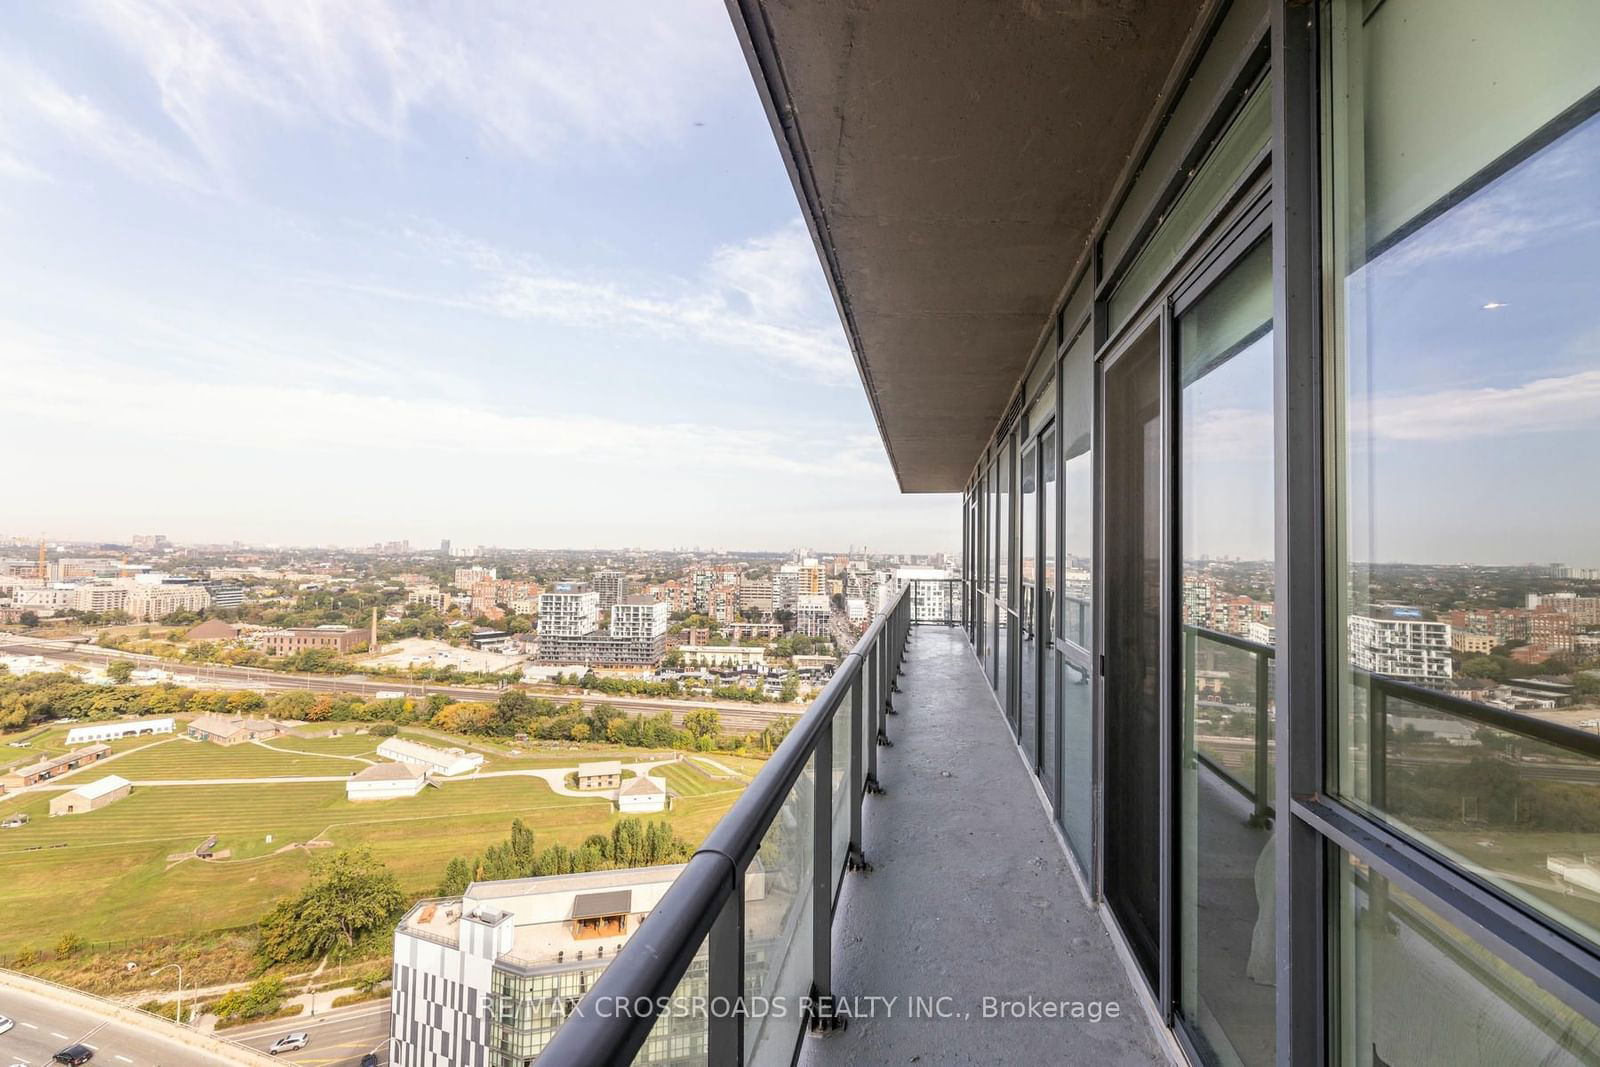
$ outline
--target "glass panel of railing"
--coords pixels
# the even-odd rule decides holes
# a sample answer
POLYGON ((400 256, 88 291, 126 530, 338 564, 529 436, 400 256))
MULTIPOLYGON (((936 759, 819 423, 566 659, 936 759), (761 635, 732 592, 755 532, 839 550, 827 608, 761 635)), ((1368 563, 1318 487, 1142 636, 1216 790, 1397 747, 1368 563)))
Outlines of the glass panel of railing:
POLYGON ((746 997, 745 1047, 747 1064, 791 1063, 804 1022, 804 999, 810 992, 813 977, 812 944, 812 872, 814 823, 815 759, 808 762, 762 840, 757 855, 758 866, 746 877, 763 881, 761 887, 750 886, 745 901, 746 997))
POLYGON ((1062 794, 1058 807, 1058 819, 1082 871, 1092 871, 1094 762, 1093 703, 1089 672, 1085 666, 1063 659, 1061 680, 1062 730, 1062 794))
POLYGON ((849 846, 851 814, 851 780, 850 773, 852 730, 851 718, 853 697, 863 685, 859 675, 842 699, 833 721, 832 736, 832 782, 830 792, 832 807, 831 859, 834 876, 832 884, 836 887, 842 874, 849 846))
POLYGON ((863 652, 864 661, 862 665, 863 702, 861 720, 856 740, 862 745, 862 759, 864 768, 869 768, 875 739, 875 720, 876 702, 881 699, 878 695, 882 687, 881 682, 874 684, 876 675, 873 669, 878 654, 876 641, 870 650, 863 652))
POLYGON ((703 943, 672 995, 669 1004, 659 1014, 649 1036, 634 1058, 634 1064, 672 1064, 676 1067, 709 1063, 707 1029, 708 955, 707 946, 703 943))
POLYGON ((1272 795, 1271 753, 1273 661, 1265 649, 1254 650, 1207 635, 1205 631, 1191 631, 1194 661, 1190 698, 1193 702, 1194 746, 1196 755, 1215 774, 1253 800, 1270 804, 1272 795), (1259 733, 1265 729, 1269 744, 1263 749, 1259 733))
POLYGON ((1555 716, 1542 709, 1543 719, 1489 706, 1476 714, 1466 702, 1451 703, 1375 678, 1365 689, 1364 711, 1369 792, 1360 799, 1377 815, 1405 829, 1520 900, 1593 942, 1600 941, 1600 759, 1595 758, 1595 741, 1575 731, 1570 745, 1533 737, 1549 735, 1538 727, 1555 716), (1510 729, 1520 717, 1528 719, 1528 731, 1510 729))

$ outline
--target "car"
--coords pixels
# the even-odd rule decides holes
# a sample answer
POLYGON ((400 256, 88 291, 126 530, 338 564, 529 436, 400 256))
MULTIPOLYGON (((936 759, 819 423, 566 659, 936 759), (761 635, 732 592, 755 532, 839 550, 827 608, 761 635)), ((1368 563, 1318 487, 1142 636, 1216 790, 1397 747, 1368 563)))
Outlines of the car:
POLYGON ((89 1062, 94 1057, 94 1050, 81 1043, 75 1043, 56 1052, 52 1058, 54 1063, 69 1065, 69 1067, 78 1067, 89 1062))
POLYGON ((0 1014, 0 1034, 3 1034, 13 1029, 15 1024, 13 1020, 0 1014))
POLYGON ((275 1041, 268 1049, 270 1054, 277 1055, 284 1052, 293 1051, 305 1048, 309 1042, 309 1035, 305 1032, 292 1032, 275 1041))
POLYGON ((378 1067, 379 1063, 378 1057, 375 1053, 369 1052, 362 1057, 359 1067, 378 1067))

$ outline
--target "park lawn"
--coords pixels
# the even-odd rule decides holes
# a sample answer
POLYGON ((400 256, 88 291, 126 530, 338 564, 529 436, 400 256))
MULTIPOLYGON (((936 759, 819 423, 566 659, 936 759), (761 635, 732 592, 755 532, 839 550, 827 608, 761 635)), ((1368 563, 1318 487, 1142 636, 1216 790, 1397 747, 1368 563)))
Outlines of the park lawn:
POLYGON ((672 798, 672 810, 665 816, 644 816, 648 819, 666 817, 672 824, 674 831, 688 841, 692 846, 697 847, 727 812, 742 793, 742 789, 731 789, 725 792, 672 798))
POLYGON ((582 763, 615 760, 628 764, 645 761, 662 755, 663 750, 625 747, 598 747, 591 749, 578 749, 540 750, 522 745, 520 755, 511 755, 508 750, 487 757, 489 769, 545 769, 576 766, 582 763))
POLYGON ((107 771, 132 780, 166 780, 323 776, 347 776, 362 768, 353 760, 317 755, 306 755, 264 747, 251 743, 223 746, 179 738, 110 762, 107 771))
MULTIPOLYGON (((285 845, 321 837, 337 847, 367 847, 393 870, 408 894, 432 894, 450 857, 470 855, 507 838, 512 819, 521 817, 532 827, 541 846, 559 842, 576 847, 590 834, 608 834, 618 817, 609 799, 556 796, 540 778, 511 777, 447 782, 411 798, 355 803, 345 800, 341 783, 294 783, 136 788, 131 796, 99 811, 51 819, 47 813, 50 793, 0 800, 0 816, 20 809, 33 817, 25 828, 0 832, 0 916, 0 955, 28 946, 48 947, 69 931, 92 942, 188 935, 255 922, 276 900, 303 887, 309 862, 307 850, 275 851, 285 845), (190 859, 168 866, 167 855, 190 851, 212 833, 231 857, 206 863, 190 859)), ((729 792, 681 799, 666 817, 678 834, 697 845, 739 794, 729 792)))
POLYGON ((269 743, 287 748, 316 753, 374 758, 376 749, 386 738, 370 734, 345 733, 338 736, 308 736, 292 733, 274 739, 269 743))
POLYGON ((655 777, 664 779, 670 791, 678 797, 691 797, 723 792, 741 793, 745 784, 737 779, 723 778, 718 780, 701 770, 699 765, 690 761, 656 767, 651 773, 655 777))
POLYGON ((1495 877, 1513 882, 1518 889, 1536 898, 1544 910, 1576 920, 1571 925, 1588 926, 1586 933, 1600 928, 1600 903, 1590 894, 1581 891, 1569 892, 1570 887, 1559 883, 1546 866, 1548 858, 1556 854, 1583 856, 1597 851, 1597 835, 1584 833, 1519 830, 1511 833, 1480 828, 1472 830, 1425 830, 1427 836, 1468 863, 1495 877))
MULTIPOLYGON (((704 754, 705 759, 714 761, 734 770, 752 777, 763 768, 767 762, 763 759, 718 752, 704 754)), ((715 774, 723 773, 713 767, 707 766, 708 773, 715 774)), ((699 755, 690 755, 689 759, 699 759, 699 755)))
MULTIPOLYGON (((16 735, 0 735, 7 743, 0 747, 0 766, 9 769, 33 763, 46 758, 57 756, 84 745, 68 746, 66 742, 68 731, 77 726, 93 724, 87 721, 50 727, 45 733, 33 738, 25 748, 10 748, 8 742, 32 735, 33 731, 20 732, 16 735)), ((122 752, 172 738, 173 734, 123 738, 104 743, 115 753, 122 752)))

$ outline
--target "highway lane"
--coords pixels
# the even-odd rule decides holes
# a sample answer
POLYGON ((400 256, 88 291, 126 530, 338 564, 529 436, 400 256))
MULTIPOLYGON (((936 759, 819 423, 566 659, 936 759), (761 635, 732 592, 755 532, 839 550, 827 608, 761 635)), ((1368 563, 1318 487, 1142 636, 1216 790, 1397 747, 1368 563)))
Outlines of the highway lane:
MULTIPOLYGON (((197 683, 261 692, 308 691, 372 696, 379 692, 402 692, 418 698, 438 694, 460 701, 494 700, 501 691, 490 687, 448 686, 388 679, 371 679, 360 675, 336 676, 289 674, 262 669, 185 663, 132 653, 25 638, 15 635, 0 635, 0 653, 41 656, 48 659, 102 666, 116 658, 127 659, 195 678, 197 683)), ((776 707, 725 701, 670 700, 619 696, 585 696, 529 690, 533 694, 562 704, 577 698, 587 709, 603 703, 633 715, 653 715, 667 709, 680 726, 687 712, 706 706, 717 710, 726 728, 741 731, 759 731, 785 716, 799 716, 805 709, 800 704, 776 707)))
POLYGON ((94 1067, 209 1067, 217 1061, 211 1054, 182 1044, 163 1035, 152 1020, 151 1029, 102 1018, 91 1011, 64 1005, 47 996, 0 987, 0 1013, 16 1021, 13 1030, 0 1036, 0 1067, 22 1064, 26 1067, 45 1067, 55 1052, 79 1040, 95 1049, 94 1067))
POLYGON ((265 1050, 278 1038, 290 1032, 303 1031, 311 1037, 308 1047, 293 1055, 293 1063, 305 1067, 354 1067, 368 1051, 376 1054, 380 1065, 388 1064, 388 1040, 390 1020, 390 1002, 386 999, 308 1016, 281 1020, 260 1026, 239 1028, 227 1032, 230 1038, 250 1047, 265 1050))

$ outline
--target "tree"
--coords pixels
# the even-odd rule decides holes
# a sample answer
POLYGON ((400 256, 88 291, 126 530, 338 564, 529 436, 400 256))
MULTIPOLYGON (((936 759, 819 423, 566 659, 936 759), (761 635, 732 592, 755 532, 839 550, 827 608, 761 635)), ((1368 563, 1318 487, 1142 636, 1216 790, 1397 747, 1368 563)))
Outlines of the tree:
POLYGON ((309 884, 298 897, 282 899, 260 922, 261 954, 271 963, 299 960, 351 950, 364 935, 389 929, 408 901, 393 874, 364 848, 317 856, 312 860, 309 884))
POLYGON ((284 997, 283 980, 276 976, 267 976, 258 979, 247 988, 226 993, 213 1004, 211 1011, 220 1018, 227 1019, 238 1018, 245 1019, 274 1014, 281 1008, 284 997))
POLYGON ((36 612, 29 610, 25 610, 19 614, 19 622, 23 627, 32 628, 39 626, 39 617, 36 612))
POLYGON ((438 711, 431 720, 431 725, 436 728, 453 732, 470 734, 483 733, 494 717, 495 709, 493 705, 479 702, 461 702, 447 705, 438 711))
POLYGON ((134 665, 132 661, 124 659, 116 659, 109 662, 106 667, 106 675, 113 682, 119 684, 126 684, 130 679, 134 669, 134 665))
POLYGON ((698 741, 703 738, 716 738, 720 733, 720 716, 716 710, 708 708, 700 708, 688 712, 684 719, 684 727, 698 741))

